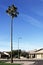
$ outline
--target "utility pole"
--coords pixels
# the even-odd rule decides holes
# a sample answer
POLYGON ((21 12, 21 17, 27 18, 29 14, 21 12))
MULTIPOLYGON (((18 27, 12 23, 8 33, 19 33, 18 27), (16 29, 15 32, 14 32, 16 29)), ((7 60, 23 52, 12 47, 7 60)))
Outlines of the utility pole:
POLYGON ((19 48, 19 40, 23 38, 19 37, 18 40, 18 59, 20 59, 19 48))

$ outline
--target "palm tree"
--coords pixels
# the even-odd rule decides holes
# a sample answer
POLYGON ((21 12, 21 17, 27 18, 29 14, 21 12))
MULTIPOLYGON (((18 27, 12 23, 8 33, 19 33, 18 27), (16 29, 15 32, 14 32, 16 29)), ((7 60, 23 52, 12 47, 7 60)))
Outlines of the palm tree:
POLYGON ((11 7, 10 5, 6 11, 6 13, 7 13, 11 16, 12 20, 11 21, 11 63, 13 63, 12 51, 13 49, 13 19, 15 16, 16 18, 19 13, 17 11, 17 7, 13 5, 11 7))

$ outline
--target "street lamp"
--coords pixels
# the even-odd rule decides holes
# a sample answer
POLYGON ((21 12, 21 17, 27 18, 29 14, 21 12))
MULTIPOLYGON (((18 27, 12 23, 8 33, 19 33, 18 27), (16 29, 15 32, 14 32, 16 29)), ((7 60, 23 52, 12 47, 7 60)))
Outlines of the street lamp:
POLYGON ((20 59, 19 50, 19 40, 23 38, 19 37, 18 40, 18 59, 20 59))
POLYGON ((6 13, 8 13, 11 17, 11 63, 13 63, 13 58, 12 54, 13 48, 13 19, 15 16, 16 18, 19 13, 17 11, 17 6, 16 8, 13 4, 11 7, 10 5, 6 11, 6 13))

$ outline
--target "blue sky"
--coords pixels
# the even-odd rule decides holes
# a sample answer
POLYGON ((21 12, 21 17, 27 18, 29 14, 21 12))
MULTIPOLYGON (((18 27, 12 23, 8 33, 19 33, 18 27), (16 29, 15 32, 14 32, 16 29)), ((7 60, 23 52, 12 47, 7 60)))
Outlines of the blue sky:
POLYGON ((19 14, 17 18, 14 18, 13 23, 13 49, 18 49, 18 38, 20 37, 23 39, 19 39, 19 48, 23 50, 31 50, 36 49, 43 48, 43 0, 0 0, 0 50, 5 51, 7 50, 8 52, 10 49, 10 26, 11 20, 10 16, 6 13, 6 9, 9 8, 7 7, 13 4, 16 6, 17 6, 19 14))

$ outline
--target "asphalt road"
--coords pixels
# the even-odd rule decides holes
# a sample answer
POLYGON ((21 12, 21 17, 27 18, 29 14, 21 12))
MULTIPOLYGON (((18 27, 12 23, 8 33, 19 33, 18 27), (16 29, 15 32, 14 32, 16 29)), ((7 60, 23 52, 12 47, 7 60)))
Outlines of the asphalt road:
POLYGON ((22 61, 14 61, 14 63, 17 62, 15 63, 19 63, 23 65, 43 65, 43 60, 33 60, 35 61, 31 60, 25 61, 26 60, 22 61))
MULTIPOLYGON (((34 60, 33 59, 29 60, 21 60, 17 59, 12 61, 14 62, 12 63, 19 63, 23 65, 43 65, 43 60, 38 60, 40 59, 36 60, 38 59, 34 60)), ((11 60, 5 59, 7 60, 3 60, 1 61, 9 62, 9 64, 11 60)))
POLYGON ((37 61, 34 61, 36 62, 31 65, 43 65, 43 60, 39 61, 41 60, 37 61))

